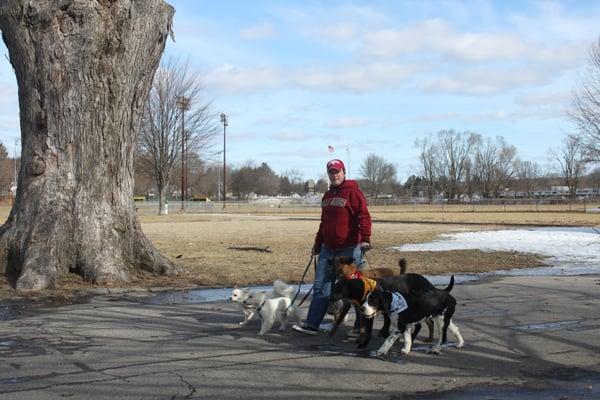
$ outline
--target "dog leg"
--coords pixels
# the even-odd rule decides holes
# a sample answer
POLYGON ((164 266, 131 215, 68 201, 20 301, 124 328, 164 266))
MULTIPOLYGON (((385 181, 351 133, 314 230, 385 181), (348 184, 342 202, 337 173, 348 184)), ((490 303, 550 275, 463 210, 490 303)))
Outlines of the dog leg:
POLYGON ((244 310, 244 321, 242 321, 238 324, 242 326, 245 325, 254 317, 255 313, 254 311, 250 310, 244 310))
POLYGON ((388 337, 389 335, 389 330, 391 323, 391 322, 390 318, 388 314, 383 314, 384 319, 384 323, 378 334, 379 337, 388 337))
POLYGON ((416 337, 420 331, 422 327, 422 325, 421 323, 417 323, 413 325, 411 336, 411 339, 414 343, 414 341, 416 337))
POLYGON ((343 304, 342 308, 341 308, 337 317, 330 331, 329 332, 329 337, 333 337, 335 334, 340 325, 344 320, 350 308, 351 304, 351 303, 344 301, 343 304))
POLYGON ((376 351, 376 355, 382 357, 380 356, 385 356, 398 339, 399 338, 401 333, 399 329, 395 329, 388 337, 384 342, 380 348, 376 351))
POLYGON ((430 351, 431 353, 436 354, 440 354, 441 352, 442 337, 443 323, 443 316, 439 315, 437 315, 433 317, 434 327, 436 331, 437 335, 437 342, 432 347, 430 351))
POLYGON ((404 343, 402 350, 401 348, 401 353, 404 355, 408 355, 410 352, 412 348, 412 324, 409 324, 405 329, 403 333, 404 343))
POLYGON ((358 340, 357 339, 358 344, 358 348, 365 348, 368 344, 370 342, 374 320, 374 318, 367 318, 363 317, 361 320, 360 334, 358 340))
POLYGON ((427 343, 432 343, 434 339, 433 337, 434 325, 433 321, 431 319, 427 318, 425 321, 427 325, 428 329, 428 338, 424 340, 427 343))
POLYGON ((450 320, 450 322, 448 328, 453 334, 457 339, 457 343, 456 347, 461 350, 464 346, 464 341, 462 336, 457 326, 450 320))
POLYGON ((268 332, 272 327, 274 323, 274 320, 273 315, 265 315, 263 314, 261 329, 257 335, 262 336, 268 332))

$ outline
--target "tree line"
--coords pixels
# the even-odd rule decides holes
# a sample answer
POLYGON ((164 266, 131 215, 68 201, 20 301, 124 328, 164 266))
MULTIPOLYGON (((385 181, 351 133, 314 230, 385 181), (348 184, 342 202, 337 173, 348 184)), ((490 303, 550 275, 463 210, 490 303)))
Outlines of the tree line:
MULTIPOLYGON (((445 129, 415 141, 418 156, 413 174, 404 182, 398 181, 395 164, 375 154, 369 154, 362 160, 357 180, 369 198, 385 195, 426 197, 430 200, 439 195, 448 199, 471 198, 475 195, 484 198, 496 198, 506 189, 523 192, 528 196, 549 186, 567 186, 571 197, 576 197, 576 190, 584 185, 598 187, 598 169, 593 168, 600 159, 600 39, 591 49, 587 75, 575 91, 569 116, 577 128, 576 133, 567 135, 560 147, 547 150, 551 167, 545 169, 540 163, 519 158, 517 149, 500 136, 491 138, 475 132, 445 129)), ((139 196, 157 195, 161 214, 168 198, 180 198, 183 186, 186 199, 209 198, 217 201, 223 198, 223 166, 219 161, 223 150, 216 144, 222 134, 217 115, 212 109, 212 104, 204 98, 200 76, 190 70, 188 63, 172 58, 163 60, 155 76, 144 111, 136 142, 135 181, 135 194, 139 196)), ((328 184, 324 176, 305 179, 299 171, 291 170, 278 174, 266 163, 247 161, 241 165, 226 165, 227 192, 236 199, 245 200, 252 195, 265 196, 320 193, 326 190, 328 184)), ((7 195, 12 184, 14 160, 10 159, 4 145, 0 143, 0 191, 7 195)))

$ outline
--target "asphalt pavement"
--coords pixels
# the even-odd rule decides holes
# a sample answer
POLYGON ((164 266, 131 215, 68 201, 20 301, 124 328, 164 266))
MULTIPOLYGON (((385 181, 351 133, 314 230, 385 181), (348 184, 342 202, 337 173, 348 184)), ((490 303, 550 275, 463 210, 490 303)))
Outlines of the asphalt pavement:
POLYGON ((384 341, 376 336, 367 350, 358 350, 352 339, 345 336, 353 321, 348 321, 332 339, 323 334, 313 337, 288 330, 279 333, 275 328, 263 337, 258 337, 259 320, 239 327, 242 315, 235 305, 227 301, 175 304, 155 302, 157 293, 137 292, 92 296, 81 302, 57 307, 21 304, 17 313, 8 311, 14 304, 3 303, 5 321, 0 321, 0 396, 2 400, 80 399, 369 399, 596 399, 600 397, 600 276, 507 277, 457 285, 452 292, 459 303, 454 319, 465 340, 465 349, 455 349, 451 341, 440 355, 428 354, 428 345, 417 339, 411 355, 401 356, 399 342, 385 359, 374 358, 369 353, 384 341))

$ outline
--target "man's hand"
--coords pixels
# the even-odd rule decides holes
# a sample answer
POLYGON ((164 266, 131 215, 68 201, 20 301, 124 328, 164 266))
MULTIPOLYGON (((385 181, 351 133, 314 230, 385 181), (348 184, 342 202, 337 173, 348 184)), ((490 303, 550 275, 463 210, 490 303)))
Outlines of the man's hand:
POLYGON ((372 249, 372 247, 370 243, 368 242, 361 242, 359 245, 360 249, 362 253, 366 253, 368 251, 372 249))
POLYGON ((319 255, 321 248, 320 246, 314 245, 311 251, 311 255, 315 256, 318 255, 319 255))

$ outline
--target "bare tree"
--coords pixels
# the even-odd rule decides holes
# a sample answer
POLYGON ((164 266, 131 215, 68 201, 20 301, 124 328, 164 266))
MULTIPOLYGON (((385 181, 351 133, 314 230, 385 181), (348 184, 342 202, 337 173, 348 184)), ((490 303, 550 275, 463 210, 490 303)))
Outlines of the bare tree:
POLYGON ((580 139, 572 136, 567 136, 563 142, 563 146, 557 150, 550 150, 550 153, 557 163, 561 174, 565 182, 569 189, 570 196, 573 200, 576 196, 576 192, 586 168, 586 150, 580 139))
POLYGON ((189 65, 170 58, 163 62, 157 72, 145 107, 137 143, 139 167, 151 173, 155 178, 159 200, 159 214, 166 214, 165 204, 176 166, 181 178, 182 168, 182 140, 185 140, 186 151, 187 155, 203 153, 207 159, 215 155, 211 148, 214 138, 218 133, 217 117, 210 110, 210 104, 202 98, 202 86, 198 75, 189 71, 189 65), (181 135, 185 130, 185 136, 181 135))
POLYGON ((533 194, 534 189, 534 185, 536 181, 541 175, 541 169, 538 163, 529 161, 524 161, 518 160, 516 163, 516 176, 521 184, 523 190, 527 193, 527 197, 531 198, 533 194))
POLYGON ((587 71, 587 75, 580 87, 574 92, 573 99, 573 104, 569 114, 570 118, 574 121, 578 129, 579 134, 572 137, 580 141, 581 145, 586 152, 590 160, 600 161, 600 38, 592 47, 589 54, 589 66, 587 71))
POLYGON ((499 192, 510 180, 514 175, 516 171, 516 148, 506 143, 503 137, 496 137, 495 140, 488 138, 478 143, 475 149, 475 173, 481 185, 482 194, 488 198, 496 198, 499 192))
POLYGON ((375 197, 382 192, 383 187, 388 184, 393 184, 396 180, 396 170, 395 166, 384 159, 374 154, 369 154, 360 166, 359 172, 366 182, 366 190, 370 197, 375 197))
POLYGON ((415 146, 419 148, 419 157, 420 165, 418 174, 424 178, 428 186, 427 193, 429 200, 432 200, 434 194, 437 177, 438 177, 440 168, 438 150, 436 145, 430 142, 426 139, 417 139, 415 142, 415 146))
POLYGON ((440 172, 440 181, 449 199, 457 198, 461 193, 461 186, 472 148, 479 135, 468 132, 461 133, 454 130, 442 130, 437 133, 438 139, 438 149, 440 172))
POLYGON ((131 273, 141 269, 157 273, 177 273, 178 267, 157 252, 140 228, 133 200, 133 174, 135 135, 152 80, 170 31, 174 9, 161 0, 120 0, 106 1, 2 0, 0 4, 0 28, 19 87, 22 163, 15 202, 8 219, 0 230, 0 271, 5 271, 10 282, 20 290, 38 290, 53 285, 62 274, 72 271, 93 282, 106 283, 127 281, 131 273))

